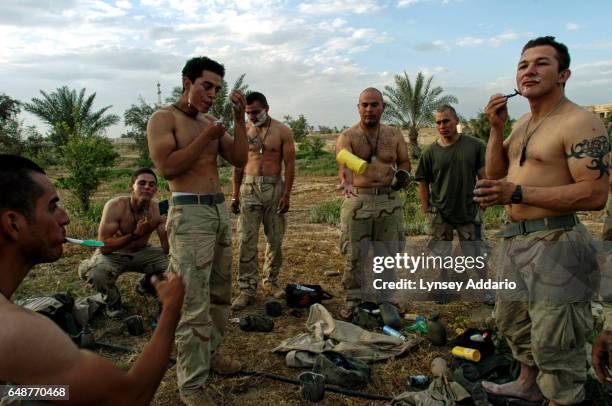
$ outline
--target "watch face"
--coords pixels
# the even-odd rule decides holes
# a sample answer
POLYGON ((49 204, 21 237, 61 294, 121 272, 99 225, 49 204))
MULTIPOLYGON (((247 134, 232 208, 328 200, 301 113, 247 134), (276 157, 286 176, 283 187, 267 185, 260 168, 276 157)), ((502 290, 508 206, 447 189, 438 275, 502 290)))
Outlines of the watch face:
POLYGON ((514 203, 520 203, 522 200, 522 189, 520 185, 517 185, 517 186, 511 197, 511 202, 514 203))

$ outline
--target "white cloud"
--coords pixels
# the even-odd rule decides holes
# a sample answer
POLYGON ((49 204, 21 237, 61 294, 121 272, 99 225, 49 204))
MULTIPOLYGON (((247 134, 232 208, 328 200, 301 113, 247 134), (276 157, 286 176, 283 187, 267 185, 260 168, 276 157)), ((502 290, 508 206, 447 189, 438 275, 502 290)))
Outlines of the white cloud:
POLYGON ((325 20, 320 22, 317 26, 320 30, 331 32, 334 32, 347 25, 347 21, 341 18, 337 18, 333 20, 325 20))
POLYGON ((128 10, 132 8, 132 5, 129 0, 117 0, 115 3, 116 7, 128 10))
POLYGON ((519 35, 512 31, 511 31, 495 36, 486 38, 480 37, 461 37, 456 40, 457 45, 461 47, 475 46, 484 45, 488 45, 492 47, 496 48, 502 45, 503 43, 512 41, 518 39, 519 35))
POLYGON ((418 51, 435 51, 437 50, 446 51, 450 50, 450 47, 445 41, 441 40, 435 40, 433 41, 420 43, 414 46, 414 49, 418 51))
POLYGON ((572 22, 568 22, 566 25, 566 28, 569 30, 578 30, 582 28, 582 26, 576 23, 572 22))
POLYGON ((423 1, 424 0, 399 0, 397 3, 397 7, 406 7, 411 6, 423 1))
POLYGON ((380 10, 383 7, 375 0, 313 0, 315 1, 301 3, 298 7, 299 11, 305 14, 334 14, 351 12, 353 13, 360 14, 372 12, 380 10))

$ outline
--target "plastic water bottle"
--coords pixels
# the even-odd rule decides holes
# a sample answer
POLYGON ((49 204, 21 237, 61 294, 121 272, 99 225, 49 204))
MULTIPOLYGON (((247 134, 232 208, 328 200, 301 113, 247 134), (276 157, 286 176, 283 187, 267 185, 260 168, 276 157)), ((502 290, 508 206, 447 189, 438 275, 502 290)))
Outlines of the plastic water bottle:
POLYGON ((416 321, 412 324, 404 328, 404 331, 412 333, 424 333, 426 334, 428 332, 427 325, 423 316, 420 315, 416 317, 416 321))
POLYGON ((398 331, 389 326, 385 325, 383 328, 383 332, 388 335, 391 336, 399 338, 402 340, 405 340, 405 337, 398 331))
POLYGON ((428 385, 430 381, 430 380, 427 376, 423 375, 413 375, 409 376, 408 381, 409 386, 414 387, 424 387, 428 385))

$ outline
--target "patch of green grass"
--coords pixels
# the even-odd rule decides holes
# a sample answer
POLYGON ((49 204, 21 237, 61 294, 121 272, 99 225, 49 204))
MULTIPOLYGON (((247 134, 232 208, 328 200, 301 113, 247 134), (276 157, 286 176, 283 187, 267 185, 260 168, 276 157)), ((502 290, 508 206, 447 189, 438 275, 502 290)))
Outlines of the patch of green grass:
POLYGON ((231 183, 232 175, 232 167, 230 166, 223 166, 218 168, 219 174, 219 181, 221 186, 225 186, 230 184, 231 183))
POLYGON ((486 228, 494 227, 498 227, 502 225, 505 221, 506 217, 505 216, 505 211, 504 206, 494 206, 487 208, 484 212, 484 223, 486 228))
POLYGON ((342 202, 342 198, 337 198, 330 201, 326 201, 318 204, 312 207, 309 212, 309 223, 327 224, 339 226, 340 222, 340 214, 342 202))
POLYGON ((399 194, 403 202, 403 216, 406 235, 422 235, 427 233, 427 220, 424 213, 422 211, 422 207, 418 193, 418 182, 412 182, 399 194))
POLYGON ((338 165, 333 154, 322 150, 318 158, 312 151, 299 151, 296 155, 296 167, 299 175, 328 176, 333 176, 338 174, 338 165))

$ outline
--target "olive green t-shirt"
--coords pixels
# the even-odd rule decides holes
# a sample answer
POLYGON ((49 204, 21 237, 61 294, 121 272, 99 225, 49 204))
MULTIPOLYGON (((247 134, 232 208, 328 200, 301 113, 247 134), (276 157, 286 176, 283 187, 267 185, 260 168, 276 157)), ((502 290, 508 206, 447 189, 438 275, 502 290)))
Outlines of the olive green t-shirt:
POLYGON ((455 143, 449 146, 442 146, 435 142, 430 145, 422 154, 416 172, 416 179, 425 181, 430 184, 430 205, 438 209, 445 221, 455 224, 472 223, 478 211, 478 206, 473 200, 473 192, 477 178, 478 170, 485 166, 485 146, 483 142, 474 137, 462 134, 455 143))

